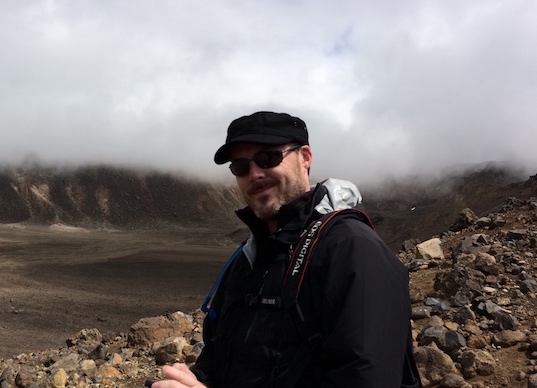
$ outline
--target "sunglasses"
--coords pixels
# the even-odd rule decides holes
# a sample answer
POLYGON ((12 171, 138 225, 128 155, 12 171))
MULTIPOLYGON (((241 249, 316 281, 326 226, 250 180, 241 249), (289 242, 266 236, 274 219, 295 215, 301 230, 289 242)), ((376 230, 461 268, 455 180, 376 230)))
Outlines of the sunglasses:
POLYGON ((232 173, 236 176, 243 176, 249 173, 250 169, 250 161, 253 161, 259 168, 266 169, 272 168, 277 166, 284 160, 284 154, 298 149, 302 147, 301 145, 296 145, 284 150, 266 150, 255 153, 251 159, 243 158, 232 160, 229 167, 232 173))

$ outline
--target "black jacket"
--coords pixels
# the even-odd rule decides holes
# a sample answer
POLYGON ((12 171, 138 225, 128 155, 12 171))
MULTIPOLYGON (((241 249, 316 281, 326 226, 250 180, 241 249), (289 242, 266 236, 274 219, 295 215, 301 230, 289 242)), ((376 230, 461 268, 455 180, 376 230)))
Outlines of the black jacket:
POLYGON ((239 256, 227 272, 213 300, 212 307, 217 313, 217 319, 206 318, 204 325, 204 348, 197 362, 191 369, 209 387, 400 387, 410 322, 410 307, 407 270, 371 228, 357 218, 340 218, 326 230, 313 251, 298 298, 300 309, 305 319, 301 324, 297 310, 247 303, 254 296, 274 297, 281 294, 281 285, 289 260, 290 246, 296 243, 308 223, 321 216, 315 208, 327 194, 327 187, 319 184, 316 189, 283 206, 279 213, 278 231, 270 236, 265 224, 255 217, 249 208, 238 211, 238 216, 250 227, 256 243, 255 263, 252 267, 244 252, 239 256))

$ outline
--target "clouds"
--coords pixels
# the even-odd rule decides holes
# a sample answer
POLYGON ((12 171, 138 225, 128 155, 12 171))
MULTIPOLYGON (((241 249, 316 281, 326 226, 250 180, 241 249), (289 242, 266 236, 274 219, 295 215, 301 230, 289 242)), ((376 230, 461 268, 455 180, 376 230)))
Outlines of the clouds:
POLYGON ((148 166, 168 170, 182 169, 212 179, 228 172, 212 164, 213 152, 222 144, 228 123, 238 116, 262 109, 290 112, 307 121, 314 149, 314 169, 319 178, 330 176, 368 181, 390 174, 400 175, 435 171, 447 165, 495 160, 512 160, 536 169, 537 157, 532 146, 537 143, 536 76, 537 54, 533 47, 537 32, 534 17, 537 7, 534 1, 373 2, 237 1, 208 2, 168 1, 42 1, 27 4, 19 2, 0 2, 0 48, 4 57, 0 64, 0 161, 15 163, 31 155, 50 163, 75 164, 98 162, 148 166))

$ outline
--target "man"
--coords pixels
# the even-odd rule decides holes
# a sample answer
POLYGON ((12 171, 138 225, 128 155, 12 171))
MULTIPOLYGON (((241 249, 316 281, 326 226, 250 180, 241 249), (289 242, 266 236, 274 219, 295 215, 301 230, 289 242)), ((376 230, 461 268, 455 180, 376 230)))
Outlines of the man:
POLYGON ((400 387, 407 373, 408 351, 410 324, 410 307, 407 270, 386 246, 363 217, 338 217, 323 232, 312 252, 293 308, 284 308, 282 286, 293 251, 310 223, 321 218, 324 214, 347 208, 360 207, 361 197, 357 188, 349 182, 330 179, 311 188, 309 178, 312 155, 305 123, 301 119, 282 113, 259 112, 236 119, 230 124, 225 144, 215 153, 216 164, 231 162, 230 167, 248 207, 237 211, 238 217, 251 229, 251 235, 242 251, 225 273, 211 306, 214 314, 206 317, 204 324, 204 348, 196 364, 189 370, 183 363, 164 367, 163 372, 169 380, 153 383, 154 388, 179 387, 321 387, 400 387))

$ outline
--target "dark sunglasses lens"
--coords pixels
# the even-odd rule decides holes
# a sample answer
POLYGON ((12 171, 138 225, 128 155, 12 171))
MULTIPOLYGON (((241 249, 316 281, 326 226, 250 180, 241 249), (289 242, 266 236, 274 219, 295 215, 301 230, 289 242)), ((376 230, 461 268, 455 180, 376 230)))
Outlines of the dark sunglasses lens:
POLYGON ((236 176, 241 176, 246 175, 249 171, 249 169, 250 163, 248 159, 237 159, 232 162, 229 167, 232 173, 236 176))
MULTIPOLYGON (((270 150, 266 151, 261 151, 255 154, 252 159, 258 167, 265 169, 272 168, 278 166, 282 162, 283 158, 283 151, 275 150, 270 150)), ((236 176, 241 176, 245 175, 249 173, 250 165, 250 160, 246 159, 237 159, 232 161, 229 167, 232 173, 236 176)))
POLYGON ((253 159, 257 166, 261 168, 270 168, 274 167, 278 165, 282 162, 283 158, 283 153, 280 151, 262 151, 255 154, 253 159))

